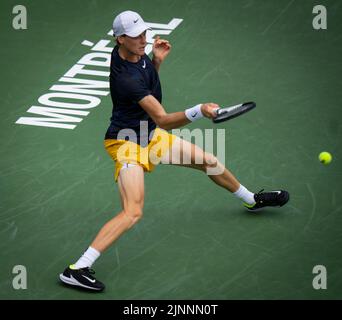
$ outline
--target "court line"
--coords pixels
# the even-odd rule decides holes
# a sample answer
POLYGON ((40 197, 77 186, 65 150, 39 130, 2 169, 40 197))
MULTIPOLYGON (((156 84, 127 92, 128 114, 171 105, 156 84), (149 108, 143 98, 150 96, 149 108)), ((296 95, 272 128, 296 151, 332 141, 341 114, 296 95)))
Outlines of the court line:
POLYGON ((267 27, 266 28, 261 34, 263 35, 274 25, 287 10, 295 0, 293 0, 288 3, 288 4, 280 13, 271 24, 267 27))

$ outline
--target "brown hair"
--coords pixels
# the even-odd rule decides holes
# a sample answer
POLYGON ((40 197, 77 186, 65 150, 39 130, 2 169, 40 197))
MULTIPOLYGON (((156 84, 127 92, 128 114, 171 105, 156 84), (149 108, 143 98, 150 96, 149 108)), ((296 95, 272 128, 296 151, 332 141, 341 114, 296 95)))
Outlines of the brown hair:
MULTIPOLYGON (((121 45, 118 40, 118 36, 117 38, 114 34, 115 43, 116 41, 117 46, 120 46, 121 45)), ((122 35, 124 37, 127 35, 122 35)))

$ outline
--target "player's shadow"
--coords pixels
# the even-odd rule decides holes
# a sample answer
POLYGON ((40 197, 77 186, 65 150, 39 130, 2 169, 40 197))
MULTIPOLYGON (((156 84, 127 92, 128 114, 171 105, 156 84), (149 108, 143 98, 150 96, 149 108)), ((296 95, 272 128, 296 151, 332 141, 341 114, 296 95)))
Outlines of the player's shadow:
POLYGON ((87 293, 92 294, 96 293, 97 294, 104 292, 105 291, 99 292, 95 290, 91 290, 77 286, 68 285, 62 282, 57 280, 56 283, 60 288, 66 288, 72 290, 76 292, 83 292, 87 293))
POLYGON ((284 211, 279 209, 280 208, 264 208, 263 210, 257 211, 256 212, 245 210, 247 209, 241 209, 240 208, 239 213, 248 218, 282 218, 284 214, 284 211))

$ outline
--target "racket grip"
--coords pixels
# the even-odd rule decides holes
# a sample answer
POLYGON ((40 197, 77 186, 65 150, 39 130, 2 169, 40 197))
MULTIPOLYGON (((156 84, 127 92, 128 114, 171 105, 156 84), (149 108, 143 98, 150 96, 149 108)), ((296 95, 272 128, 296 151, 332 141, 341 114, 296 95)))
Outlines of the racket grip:
POLYGON ((220 114, 220 108, 218 108, 214 110, 216 114, 216 116, 220 114))

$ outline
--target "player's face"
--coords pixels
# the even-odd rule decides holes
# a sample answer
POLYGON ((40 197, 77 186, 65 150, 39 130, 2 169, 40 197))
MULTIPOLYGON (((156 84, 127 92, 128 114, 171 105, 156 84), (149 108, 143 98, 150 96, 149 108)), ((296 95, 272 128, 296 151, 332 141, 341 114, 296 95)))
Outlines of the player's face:
POLYGON ((145 48, 147 43, 146 40, 146 31, 143 32, 143 33, 136 37, 132 37, 126 36, 124 42, 124 44, 127 50, 131 52, 132 54, 142 56, 145 54, 145 48))

